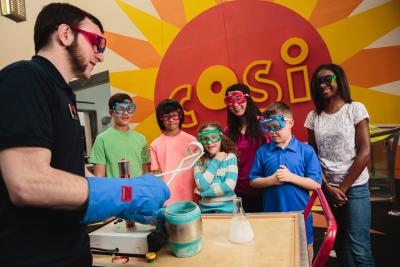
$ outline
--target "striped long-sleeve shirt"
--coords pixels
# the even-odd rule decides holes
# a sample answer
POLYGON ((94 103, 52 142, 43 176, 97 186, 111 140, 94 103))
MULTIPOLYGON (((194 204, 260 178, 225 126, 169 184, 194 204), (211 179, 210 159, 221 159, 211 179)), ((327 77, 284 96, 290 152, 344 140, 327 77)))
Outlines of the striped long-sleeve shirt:
POLYGON ((233 208, 233 200, 236 196, 234 190, 236 185, 238 173, 237 158, 233 153, 228 153, 227 157, 222 161, 215 159, 208 160, 204 166, 200 166, 196 163, 194 170, 196 186, 195 193, 201 197, 199 204, 203 213, 220 212, 232 212, 233 208))

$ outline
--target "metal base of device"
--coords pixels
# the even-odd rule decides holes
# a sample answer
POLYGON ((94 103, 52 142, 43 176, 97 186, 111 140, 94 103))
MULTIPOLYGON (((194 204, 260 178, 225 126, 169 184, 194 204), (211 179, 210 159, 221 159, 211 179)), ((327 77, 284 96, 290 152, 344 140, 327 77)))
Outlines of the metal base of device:
POLYGON ((165 240, 162 234, 156 230, 155 226, 140 224, 136 222, 136 228, 134 231, 126 228, 126 222, 120 219, 116 219, 89 233, 91 249, 92 253, 99 254, 145 257, 145 254, 149 252, 157 252, 165 242, 165 240))

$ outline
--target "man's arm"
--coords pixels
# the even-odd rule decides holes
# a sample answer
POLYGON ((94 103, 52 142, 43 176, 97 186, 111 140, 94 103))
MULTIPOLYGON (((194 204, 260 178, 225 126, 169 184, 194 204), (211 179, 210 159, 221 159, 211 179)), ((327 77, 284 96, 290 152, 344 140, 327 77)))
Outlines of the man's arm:
POLYGON ((106 166, 103 164, 94 164, 94 175, 98 177, 105 177, 106 175, 106 166))
POLYGON ((157 177, 150 175, 138 177, 134 179, 113 179, 90 177, 86 179, 54 168, 50 166, 51 153, 48 149, 33 147, 6 148, 0 152, 0 169, 12 203, 16 206, 28 206, 59 209, 79 209, 84 207, 88 201, 85 214, 81 222, 85 224, 100 221, 113 216, 117 216, 127 220, 133 220, 147 224, 154 224, 163 219, 163 213, 160 209, 165 201, 169 198, 170 192, 165 183, 157 177), (121 200, 121 194, 127 198, 121 200))
POLYGON ((45 148, 33 147, 19 147, 17 148, 10 148, 0 151, 0 169, 12 203, 17 206, 27 206, 44 207, 68 209, 77 209, 83 207, 88 198, 88 184, 85 178, 50 167, 51 155, 51 151, 45 148))

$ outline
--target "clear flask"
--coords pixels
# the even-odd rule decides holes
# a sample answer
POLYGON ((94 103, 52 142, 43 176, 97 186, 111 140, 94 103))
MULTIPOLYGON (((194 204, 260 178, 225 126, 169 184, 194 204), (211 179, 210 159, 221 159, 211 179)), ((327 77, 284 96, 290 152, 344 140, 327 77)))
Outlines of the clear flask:
POLYGON ((230 242, 237 243, 245 243, 251 241, 254 237, 254 233, 252 228, 250 224, 242 207, 242 201, 240 197, 233 200, 233 215, 230 224, 229 234, 228 238, 230 242))

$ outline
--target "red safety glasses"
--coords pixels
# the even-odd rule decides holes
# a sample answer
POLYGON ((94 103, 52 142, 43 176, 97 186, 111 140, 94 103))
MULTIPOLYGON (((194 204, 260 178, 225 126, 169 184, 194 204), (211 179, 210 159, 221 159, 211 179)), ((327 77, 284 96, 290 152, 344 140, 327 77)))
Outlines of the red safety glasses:
POLYGON ((236 103, 240 105, 241 104, 245 103, 247 101, 245 97, 249 95, 242 93, 244 92, 238 91, 234 91, 229 93, 227 94, 229 95, 225 96, 224 101, 227 106, 230 107, 234 106, 236 103))
POLYGON ((167 114, 164 114, 160 115, 160 119, 163 121, 168 121, 172 118, 174 120, 180 120, 182 116, 181 112, 179 111, 181 110, 175 110, 177 111, 173 111, 167 114))
POLYGON ((100 35, 90 32, 84 30, 80 28, 72 26, 68 26, 72 29, 82 34, 89 43, 97 49, 96 53, 103 53, 106 47, 106 38, 100 35))

